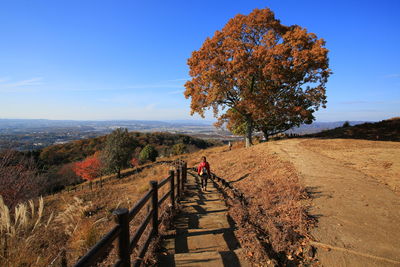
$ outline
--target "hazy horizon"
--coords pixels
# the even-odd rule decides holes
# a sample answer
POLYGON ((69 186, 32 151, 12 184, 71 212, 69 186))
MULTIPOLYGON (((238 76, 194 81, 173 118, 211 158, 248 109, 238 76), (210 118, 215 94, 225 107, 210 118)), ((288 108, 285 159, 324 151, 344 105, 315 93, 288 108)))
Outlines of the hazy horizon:
MULTIPOLYGON (((209 123, 211 124, 217 121, 216 119, 172 119, 160 120, 132 119, 111 119, 107 120, 99 119, 87 120, 81 119, 83 120, 75 119, 53 119, 39 118, 35 119, 19 118, 0 118, 0 120, 31 120, 58 121, 62 121, 83 122, 113 122, 124 121, 128 122, 132 121, 132 122, 136 121, 157 122, 188 122, 209 123)), ((317 120, 312 123, 326 123, 343 122, 347 121, 352 122, 377 122, 381 120, 379 120, 373 121, 375 120, 343 120, 323 121, 317 120)), ((386 119, 390 119, 392 118, 388 118, 386 119)))

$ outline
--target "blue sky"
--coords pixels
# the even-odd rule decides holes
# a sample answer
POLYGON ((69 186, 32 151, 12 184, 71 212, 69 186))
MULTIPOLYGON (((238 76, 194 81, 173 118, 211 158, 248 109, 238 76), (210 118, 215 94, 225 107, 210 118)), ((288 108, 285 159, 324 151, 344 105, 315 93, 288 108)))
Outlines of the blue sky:
POLYGON ((232 17, 239 13, 248 14, 255 8, 270 7, 284 25, 299 24, 326 40, 333 74, 327 84, 328 108, 317 113, 317 121, 360 120, 379 120, 400 115, 400 0, 366 1, 277 0, 265 1, 141 1, 59 0, 40 1, 0 0, 0 118, 92 119, 96 120, 133 119, 165 120, 199 118, 189 116, 189 101, 183 97, 183 84, 189 76, 186 62, 192 51, 198 49, 206 38, 222 27, 232 17))

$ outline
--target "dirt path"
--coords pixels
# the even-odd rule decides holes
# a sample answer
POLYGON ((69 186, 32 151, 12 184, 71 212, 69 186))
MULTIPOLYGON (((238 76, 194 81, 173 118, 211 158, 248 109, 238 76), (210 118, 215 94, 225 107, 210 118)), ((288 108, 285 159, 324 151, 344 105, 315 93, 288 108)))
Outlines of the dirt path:
POLYGON ((242 252, 239 244, 235 237, 233 224, 228 216, 228 209, 222 197, 209 180, 206 192, 201 191, 198 183, 198 179, 193 174, 189 173, 186 188, 186 197, 179 203, 183 206, 181 212, 177 217, 175 221, 175 227, 164 236, 163 243, 164 252, 160 254, 158 266, 230 266, 234 267, 245 266, 251 266, 243 260, 242 252))
POLYGON ((381 183, 376 179, 350 167, 345 165, 339 161, 329 158, 317 152, 311 151, 300 144, 305 141, 297 138, 269 143, 267 147, 283 159, 292 162, 301 175, 302 182, 313 196, 310 214, 318 218, 318 226, 312 230, 312 235, 315 241, 313 245, 317 248, 317 256, 323 266, 400 266, 400 197, 393 192, 388 186, 381 183))

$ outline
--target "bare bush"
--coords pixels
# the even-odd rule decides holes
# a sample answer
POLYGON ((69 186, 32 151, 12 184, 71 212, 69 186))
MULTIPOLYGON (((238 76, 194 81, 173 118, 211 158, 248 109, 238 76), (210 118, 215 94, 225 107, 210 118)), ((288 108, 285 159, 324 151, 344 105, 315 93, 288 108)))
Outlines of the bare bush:
POLYGON ((0 153, 0 195, 2 195, 5 204, 12 209, 19 203, 37 196, 40 192, 39 179, 35 163, 33 159, 19 156, 16 151, 8 150, 0 153))

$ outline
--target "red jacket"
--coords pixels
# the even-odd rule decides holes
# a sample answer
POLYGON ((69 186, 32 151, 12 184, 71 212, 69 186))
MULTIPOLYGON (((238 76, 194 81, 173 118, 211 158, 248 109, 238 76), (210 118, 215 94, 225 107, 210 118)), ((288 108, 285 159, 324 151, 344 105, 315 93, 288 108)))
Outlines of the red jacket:
POLYGON ((208 162, 200 162, 200 164, 198 166, 198 174, 200 175, 202 169, 204 166, 207 170, 208 175, 212 174, 211 173, 210 170, 210 166, 208 162))

